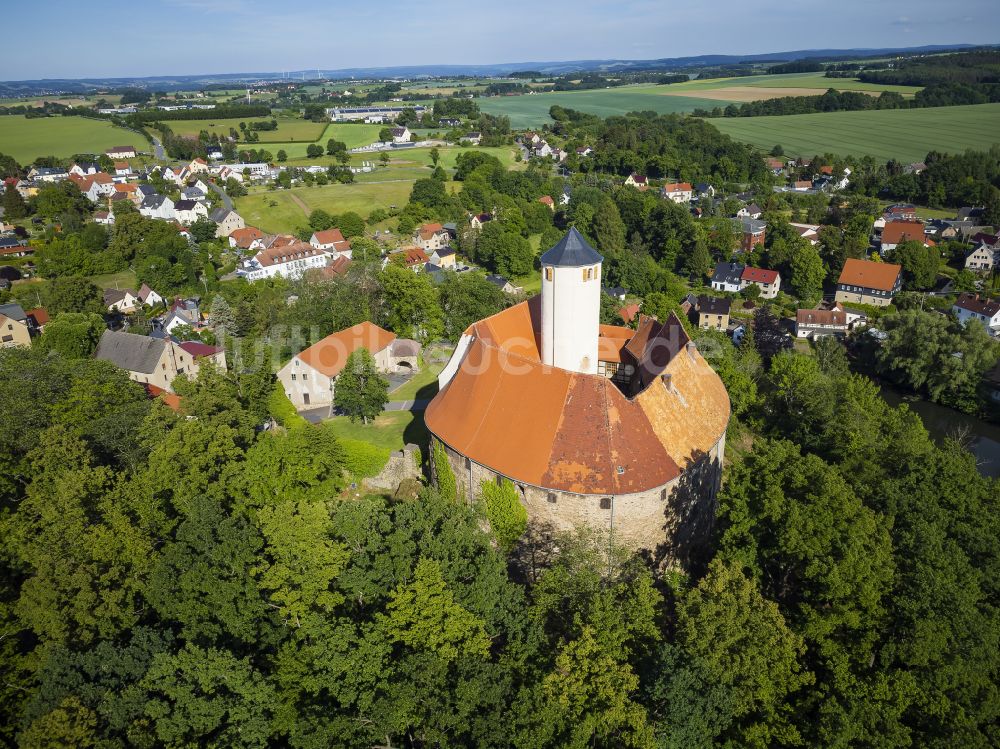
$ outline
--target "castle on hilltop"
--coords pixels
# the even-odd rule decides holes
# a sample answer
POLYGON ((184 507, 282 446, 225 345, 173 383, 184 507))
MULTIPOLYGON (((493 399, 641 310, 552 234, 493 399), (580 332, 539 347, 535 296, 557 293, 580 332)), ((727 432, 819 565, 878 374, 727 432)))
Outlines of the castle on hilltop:
POLYGON ((585 525, 611 530, 618 542, 635 549, 646 549, 664 561, 678 561, 706 535, 711 526, 720 479, 730 407, 727 391, 673 314, 665 322, 642 316, 637 330, 599 324, 602 258, 574 227, 541 258, 542 294, 471 325, 463 334, 452 358, 439 377, 440 391, 427 408, 425 419, 433 441, 442 444, 466 497, 475 497, 481 481, 508 479, 515 485, 531 522, 559 531, 585 525))

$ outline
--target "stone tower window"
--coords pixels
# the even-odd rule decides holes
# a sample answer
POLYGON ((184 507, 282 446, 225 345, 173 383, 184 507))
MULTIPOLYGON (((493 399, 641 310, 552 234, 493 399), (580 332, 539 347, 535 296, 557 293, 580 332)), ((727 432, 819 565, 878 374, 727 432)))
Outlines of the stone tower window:
POLYGON ((662 501, 666 501, 667 499, 667 491, 666 489, 662 489, 660 495, 661 502, 662 501))
POLYGON ((548 281, 552 281, 553 279, 553 272, 551 267, 546 267, 545 270, 545 280, 548 281))
POLYGON ((600 499, 600 509, 607 510, 611 509, 611 505, 612 501, 610 497, 604 497, 600 499))
POLYGON ((557 498, 555 493, 548 493, 547 495, 547 499, 548 503, 550 503, 554 504, 557 502, 557 498))

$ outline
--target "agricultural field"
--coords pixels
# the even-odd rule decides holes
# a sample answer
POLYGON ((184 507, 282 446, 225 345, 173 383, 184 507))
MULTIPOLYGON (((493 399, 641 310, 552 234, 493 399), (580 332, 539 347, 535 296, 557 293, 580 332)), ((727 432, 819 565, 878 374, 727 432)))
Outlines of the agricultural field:
POLYGON ((477 100, 481 110, 493 114, 504 114, 510 117, 512 126, 516 128, 536 127, 551 122, 547 111, 554 104, 606 117, 633 111, 651 110, 662 114, 690 112, 697 108, 711 109, 719 105, 787 96, 818 95, 830 88, 841 90, 870 91, 874 94, 885 90, 896 91, 906 96, 915 93, 920 87, 867 84, 851 79, 828 79, 814 73, 800 74, 766 75, 701 80, 665 85, 644 84, 607 89, 567 92, 557 92, 509 97, 491 97, 477 100))
POLYGON ((231 128, 238 130, 241 122, 245 122, 248 127, 254 122, 268 122, 273 118, 278 124, 277 130, 269 131, 265 130, 257 131, 260 143, 280 143, 300 141, 306 143, 311 143, 322 137, 326 125, 302 119, 276 116, 278 117, 251 117, 243 118, 188 120, 172 120, 166 122, 176 134, 195 137, 203 130, 222 136, 228 136, 231 128))
POLYGON ((138 133, 115 126, 106 121, 88 119, 81 117, 49 117, 28 119, 18 115, 0 116, 0 151, 12 156, 21 164, 26 164, 41 156, 69 157, 78 153, 100 153, 117 145, 133 145, 139 150, 150 150, 148 142, 138 133))
POLYGON ((786 154, 808 156, 825 153, 862 156, 868 155, 881 160, 895 159, 907 162, 921 161, 930 150, 955 153, 970 149, 984 150, 1000 141, 1000 103, 907 110, 862 111, 738 118, 714 118, 709 121, 720 130, 734 138, 768 150, 776 144, 782 145, 786 154))
POLYGON ((307 216, 313 210, 321 208, 333 214, 353 211, 365 218, 376 208, 388 209, 393 206, 401 208, 408 202, 414 179, 394 179, 390 177, 377 181, 309 187, 297 187, 290 190, 268 190, 254 193, 234 200, 235 208, 248 224, 272 233, 291 233, 298 227, 306 225, 307 216))

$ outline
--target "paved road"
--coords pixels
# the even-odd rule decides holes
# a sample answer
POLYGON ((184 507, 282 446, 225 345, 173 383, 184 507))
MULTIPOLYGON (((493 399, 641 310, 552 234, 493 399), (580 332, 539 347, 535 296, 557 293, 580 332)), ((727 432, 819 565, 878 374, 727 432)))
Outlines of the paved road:
MULTIPOLYGON (((385 411, 424 411, 430 400, 423 399, 418 400, 391 401, 386 404, 385 411)), ((319 423, 331 416, 329 406, 322 406, 316 408, 299 412, 299 414, 311 423, 319 423)))
POLYGON ((161 141, 153 135, 152 137, 154 148, 154 157, 159 160, 166 160, 166 154, 161 141))
POLYGON ((221 199, 227 211, 233 210, 233 206, 231 198, 217 185, 213 182, 208 181, 207 184, 211 190, 217 194, 221 199))

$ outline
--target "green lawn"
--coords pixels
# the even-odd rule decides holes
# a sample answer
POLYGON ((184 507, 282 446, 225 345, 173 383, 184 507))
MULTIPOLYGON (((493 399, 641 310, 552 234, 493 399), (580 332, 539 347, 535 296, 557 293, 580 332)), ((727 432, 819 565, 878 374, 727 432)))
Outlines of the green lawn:
POLYGON ((407 179, 399 181, 358 183, 295 188, 291 190, 267 190, 235 199, 235 207, 248 224, 273 233, 289 233, 306 224, 307 213, 295 202, 293 195, 305 204, 309 212, 321 208, 333 214, 353 211, 365 218, 376 208, 389 208, 393 205, 402 208, 408 201, 414 180, 407 179))
POLYGON ((260 144, 269 143, 301 142, 310 143, 320 139, 326 127, 325 123, 318 123, 298 118, 275 116, 220 119, 207 118, 199 120, 180 120, 167 122, 173 131, 180 135, 196 137, 202 130, 228 137, 231 128, 238 130, 240 122, 245 122, 248 126, 254 122, 268 122, 273 119, 279 124, 276 131, 257 131, 259 138, 259 144, 245 144, 256 149, 260 144))
POLYGON ((714 118, 709 121, 720 130, 736 139, 751 143, 766 150, 779 143, 788 155, 807 156, 825 153, 861 156, 866 155, 885 160, 893 158, 907 162, 922 161, 930 150, 955 153, 970 149, 984 150, 1000 141, 1000 103, 978 105, 905 110, 865 111, 737 118, 714 118))
POLYGON ((325 426, 333 431, 338 437, 365 441, 380 447, 394 451, 402 449, 406 443, 414 443, 426 450, 429 439, 429 434, 424 423, 423 412, 390 411, 381 413, 372 423, 365 425, 359 422, 353 423, 345 416, 338 416, 323 422, 325 426))
POLYGON ((94 120, 76 116, 35 118, 28 119, 21 115, 0 116, 0 151, 14 157, 20 164, 26 164, 41 156, 69 157, 78 153, 102 153, 109 148, 119 145, 133 145, 138 150, 148 150, 152 148, 140 134, 113 125, 106 121, 94 120))
POLYGON ((130 269, 126 269, 115 273, 93 276, 88 279, 102 289, 117 288, 138 291, 137 280, 134 272, 130 269))
POLYGON ((425 400, 432 398, 436 395, 438 388, 437 377, 448 361, 442 361, 425 364, 422 369, 403 385, 396 390, 390 392, 390 400, 397 401, 416 399, 425 400))

